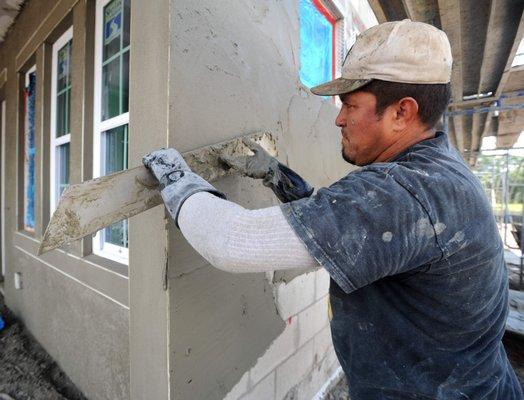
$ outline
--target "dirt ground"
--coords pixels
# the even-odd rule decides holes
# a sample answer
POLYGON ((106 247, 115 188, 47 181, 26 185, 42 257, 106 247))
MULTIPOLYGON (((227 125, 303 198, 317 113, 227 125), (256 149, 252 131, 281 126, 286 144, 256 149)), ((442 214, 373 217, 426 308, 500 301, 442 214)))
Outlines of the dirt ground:
MULTIPOLYGON (((59 367, 16 319, 5 306, 3 296, 0 295, 0 313, 6 324, 5 328, 0 332, 0 400, 60 400, 87 400, 73 384, 59 367)), ((513 334, 506 334, 503 341, 509 358, 523 386, 524 386, 524 338, 513 334)), ((340 382, 331 389, 325 400, 349 400, 348 388, 344 377, 340 382)))
POLYGON ((13 316, 5 306, 3 296, 0 295, 0 313, 6 324, 5 328, 0 332, 0 399, 5 400, 55 400, 87 400, 37 342, 30 335, 25 329, 13 316))
MULTIPOLYGON (((515 334, 508 333, 503 337, 503 342, 509 359, 519 379, 522 386, 524 387, 524 338, 515 334)), ((350 400, 348 393, 348 387, 344 376, 333 389, 328 394, 325 400, 350 400)))

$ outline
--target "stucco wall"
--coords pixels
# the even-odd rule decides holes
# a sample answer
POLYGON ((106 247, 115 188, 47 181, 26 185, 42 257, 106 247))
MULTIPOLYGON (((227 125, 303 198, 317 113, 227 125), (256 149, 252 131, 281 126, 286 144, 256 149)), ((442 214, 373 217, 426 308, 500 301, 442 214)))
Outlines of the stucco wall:
MULTIPOLYGON (((172 0, 171 26, 170 143, 183 151, 259 130, 268 130, 274 133, 278 142, 279 158, 317 187, 329 184, 350 170, 340 157, 340 133, 333 123, 338 110, 333 101, 312 96, 299 82, 299 30, 298 1, 204 1, 172 0)), ((329 283, 328 275, 322 270, 291 279, 297 273, 235 275, 219 271, 210 266, 173 230, 171 236, 169 258, 171 337, 172 399, 221 399, 229 393, 228 398, 283 398, 287 395, 310 399, 337 367, 329 336, 326 296, 329 283)), ((258 182, 231 176, 216 184, 230 199, 248 208, 257 208, 277 204, 273 194, 258 182)))
MULTIPOLYGON (((232 275, 213 269, 187 243, 159 207, 130 219, 130 268, 125 267, 90 256, 90 239, 36 258, 35 253, 49 215, 47 199, 48 171, 49 88, 46 83, 37 94, 37 228, 34 236, 18 230, 20 211, 19 173, 7 174, 5 211, 7 271, 5 287, 7 304, 20 316, 36 337, 89 398, 251 399, 311 398, 338 367, 331 345, 325 300, 330 280, 324 270, 260 274, 232 275), (22 272, 24 289, 14 290, 13 273, 22 272)), ((299 82, 299 35, 298 0, 201 0, 158 0, 153 8, 149 2, 132 1, 129 166, 139 165, 142 154, 157 148, 172 145, 184 151, 260 130, 272 131, 278 142, 279 158, 318 187, 331 183, 350 169, 340 158, 340 133, 333 123, 338 110, 333 101, 312 96, 299 82)), ((0 92, 7 100, 6 166, 9 171, 19 171, 21 157, 19 123, 20 92, 18 73, 37 61, 39 84, 49 77, 49 45, 74 21, 71 163, 71 183, 91 179, 92 167, 93 42, 94 0, 29 1, 0 50, 0 75, 6 67, 7 79, 0 92)), ((256 181, 230 176, 216 183, 230 199, 250 209, 278 204, 271 192, 256 181)))
POLYGON ((54 2, 43 0, 31 0, 26 3, 7 38, 0 46, 0 73, 5 69, 7 78, 0 92, 7 106, 5 163, 6 175, 5 221, 6 271, 4 286, 7 306, 17 315, 77 386, 89 399, 129 399, 129 308, 127 267, 105 262, 95 257, 83 257, 88 251, 82 243, 77 243, 62 250, 57 250, 40 257, 36 256, 38 245, 49 218, 49 155, 50 51, 52 43, 74 22, 73 81, 71 112, 71 182, 75 183, 90 178, 92 156, 89 150, 92 103, 90 95, 92 52, 90 43, 93 23, 92 3, 81 0, 62 0, 54 2), (21 180, 22 136, 20 131, 21 97, 19 79, 34 62, 37 66, 36 134, 36 228, 34 233, 19 230, 21 210, 21 180), (20 290, 14 288, 14 273, 21 273, 23 286, 20 290))

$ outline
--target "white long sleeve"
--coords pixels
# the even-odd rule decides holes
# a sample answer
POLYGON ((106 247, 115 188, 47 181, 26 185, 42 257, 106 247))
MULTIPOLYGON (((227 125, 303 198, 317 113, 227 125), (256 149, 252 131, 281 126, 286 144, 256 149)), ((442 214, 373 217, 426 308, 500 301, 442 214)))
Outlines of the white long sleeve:
POLYGON ((178 221, 181 231, 189 243, 211 264, 217 268, 231 272, 261 272, 295 268, 304 268, 319 267, 318 263, 311 255, 286 220, 280 208, 276 206, 257 210, 248 210, 232 202, 221 199, 207 192, 200 192, 193 195, 186 200, 180 210, 178 221))

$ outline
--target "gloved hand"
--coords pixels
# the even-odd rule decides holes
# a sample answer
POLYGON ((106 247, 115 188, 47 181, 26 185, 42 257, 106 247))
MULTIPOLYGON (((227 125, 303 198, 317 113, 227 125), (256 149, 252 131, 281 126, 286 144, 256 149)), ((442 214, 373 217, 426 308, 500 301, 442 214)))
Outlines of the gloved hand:
POLYGON ((158 180, 162 198, 167 209, 178 227, 177 221, 181 206, 185 200, 193 194, 202 191, 207 191, 225 199, 225 195, 220 192, 209 183, 191 170, 179 152, 172 148, 155 151, 144 156, 142 162, 158 180))
POLYGON ((297 174, 268 153, 258 144, 249 138, 244 138, 243 143, 255 154, 248 156, 233 156, 221 155, 220 160, 243 175, 257 179, 263 179, 263 184, 272 189, 276 196, 284 203, 310 196, 314 190, 308 183, 297 174))

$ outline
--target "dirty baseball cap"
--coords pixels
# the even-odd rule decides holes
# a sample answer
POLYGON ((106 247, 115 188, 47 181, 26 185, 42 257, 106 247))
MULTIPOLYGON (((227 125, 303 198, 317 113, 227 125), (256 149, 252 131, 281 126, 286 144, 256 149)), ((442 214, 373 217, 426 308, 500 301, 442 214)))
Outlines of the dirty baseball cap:
POLYGON ((342 66, 341 77, 312 88, 311 92, 318 95, 329 96, 351 92, 362 87, 374 79, 395 82, 418 84, 436 84, 449 83, 451 76, 452 58, 450 44, 446 34, 434 26, 420 22, 416 22, 406 19, 401 21, 387 22, 372 27, 366 30, 358 36, 355 43, 348 52, 342 66))

